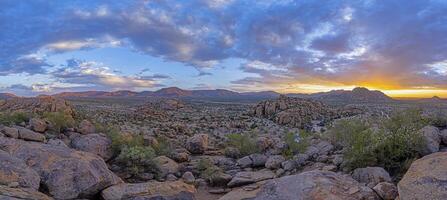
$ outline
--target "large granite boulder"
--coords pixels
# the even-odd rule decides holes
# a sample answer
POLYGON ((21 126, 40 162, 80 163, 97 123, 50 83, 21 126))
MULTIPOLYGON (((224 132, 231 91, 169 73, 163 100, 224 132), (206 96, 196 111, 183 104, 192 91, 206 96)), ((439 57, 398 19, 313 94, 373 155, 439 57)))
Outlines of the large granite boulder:
POLYGON ((112 186, 102 191, 101 196, 104 200, 164 200, 195 200, 194 195, 196 191, 194 186, 184 183, 180 181, 170 182, 155 182, 139 183, 134 184, 124 183, 112 186))
POLYGON ((373 187, 373 190, 384 200, 395 200, 398 195, 398 190, 396 186, 394 184, 386 182, 382 182, 373 187))
POLYGON ((12 156, 8 153, 4 151, 0 150, 0 185, 8 185, 12 183, 18 183, 18 186, 26 188, 31 188, 37 190, 39 189, 40 179, 39 175, 33 170, 26 165, 25 162, 12 156))
POLYGON ((18 129, 10 127, 5 127, 7 126, 0 128, 2 133, 4 133, 7 137, 16 138, 16 140, 19 136, 19 134, 18 129))
POLYGON ((372 188, 381 182, 391 182, 392 180, 388 172, 384 169, 380 167, 368 167, 364 168, 358 168, 353 171, 352 176, 354 179, 361 183, 365 183, 366 184, 371 188, 372 188))
POLYGON ((208 145, 208 135, 206 134, 196 134, 187 140, 187 142, 186 147, 188 151, 194 154, 202 154, 207 149, 208 145))
POLYGON ((440 133, 439 129, 433 126, 426 126, 420 130, 420 133, 425 141, 425 145, 423 149, 422 149, 420 153, 423 155, 427 155, 433 153, 438 152, 439 150, 440 145, 441 141, 440 133))
POLYGON ((79 124, 79 128, 78 131, 82 134, 90 134, 95 133, 96 129, 94 125, 89 121, 88 120, 84 120, 79 124))
POLYGON ((164 177, 169 174, 174 174, 178 172, 180 168, 179 164, 173 160, 165 156, 160 156, 153 159, 153 160, 157 169, 158 169, 161 177, 164 177))
POLYGON ((35 132, 31 130, 24 128, 20 127, 19 129, 18 127, 19 138, 22 139, 30 141, 44 142, 46 138, 45 137, 43 134, 35 132))
POLYGON ((54 199, 46 195, 37 191, 37 190, 30 188, 13 188, 1 185, 0 186, 0 200, 50 200, 54 199))
POLYGON ((48 125, 44 120, 36 118, 31 118, 33 119, 30 119, 29 123, 31 127, 32 130, 37 132, 42 133, 46 131, 48 127, 48 125))
POLYGON ((112 143, 111 139, 105 136, 98 134, 89 134, 87 135, 81 135, 77 137, 74 137, 71 142, 71 147, 78 150, 92 153, 101 157, 105 160, 107 161, 108 160, 113 156, 112 143))
POLYGON ((0 149, 6 151, 11 155, 26 162, 27 165, 37 172, 40 176, 42 185, 48 192, 52 196, 57 199, 91 198, 97 194, 102 190, 108 187, 123 182, 119 178, 108 169, 106 163, 99 157, 93 154, 75 150, 61 146, 54 146, 42 143, 34 142, 28 142, 20 140, 8 138, 3 138, 0 141, 0 149))
MULTIPOLYGON (((380 199, 372 189, 362 185, 347 175, 337 174, 333 172, 323 171, 311 171, 302 173, 297 175, 287 176, 277 179, 267 181, 260 189, 255 192, 249 192, 251 193, 248 197, 240 198, 235 197, 232 200, 248 199, 253 200, 269 200, 273 199, 278 200, 339 200, 378 200, 380 199)), ((236 189, 220 199, 228 199, 225 196, 232 195, 238 191, 236 189)))
POLYGON ((423 199, 438 200, 442 200, 447 199, 447 152, 439 152, 437 153, 431 154, 424 157, 413 162, 408 170, 402 179, 398 184, 398 189, 400 200, 416 200, 423 199))

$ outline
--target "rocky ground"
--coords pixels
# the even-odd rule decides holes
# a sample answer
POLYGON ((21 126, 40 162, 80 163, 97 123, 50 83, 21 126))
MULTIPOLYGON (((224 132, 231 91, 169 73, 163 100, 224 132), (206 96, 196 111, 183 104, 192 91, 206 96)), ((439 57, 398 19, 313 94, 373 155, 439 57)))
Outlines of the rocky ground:
MULTIPOLYGON (((258 200, 321 199, 401 199, 447 199, 446 180, 447 153, 444 147, 447 143, 447 130, 441 127, 427 126, 420 130, 426 143, 424 156, 414 161, 401 179, 397 180, 382 167, 372 166, 350 170, 345 168, 343 151, 324 137, 325 131, 334 120, 372 115, 371 110, 375 110, 374 115, 387 115, 395 105, 381 105, 329 106, 315 101, 283 97, 254 104, 244 103, 189 102, 172 99, 146 99, 129 102, 125 100, 78 99, 70 103, 63 100, 46 97, 41 99, 16 99, 0 102, 1 112, 28 111, 38 113, 23 123, 0 125, 0 199, 136 199, 203 200, 210 199, 231 200, 254 199, 258 200), (55 133, 53 124, 40 114, 50 112, 62 112, 72 117, 76 123, 55 133), (291 147, 286 135, 298 136, 303 133, 307 129, 306 144, 297 152, 285 151, 291 147), (141 138, 142 143, 123 145, 125 138, 141 138), (111 134, 112 127, 120 137, 111 134), (148 150, 155 151, 152 155, 146 155, 148 150), (248 135, 241 138, 237 135, 248 135)), ((304 137, 295 137, 294 140, 304 140, 304 137)))

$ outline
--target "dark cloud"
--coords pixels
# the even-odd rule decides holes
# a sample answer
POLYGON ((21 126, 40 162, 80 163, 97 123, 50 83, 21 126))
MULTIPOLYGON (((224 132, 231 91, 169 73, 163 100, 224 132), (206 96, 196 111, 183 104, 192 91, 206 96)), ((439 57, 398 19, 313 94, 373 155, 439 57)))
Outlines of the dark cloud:
MULTIPOLYGON (((73 2, 69 1, 34 1, 26 2, 8 0, 0 2, 0 75, 23 73, 35 74, 46 73, 47 64, 42 60, 19 60, 23 57, 43 49, 51 53, 118 45, 125 45, 137 51, 195 67, 201 75, 209 75, 202 70, 212 67, 227 58, 243 58, 247 63, 260 62, 268 68, 241 67, 243 71, 254 75, 232 83, 247 84, 283 85, 308 82, 317 83, 331 82, 344 85, 377 85, 381 87, 403 88, 424 86, 428 87, 447 88, 446 73, 439 68, 446 68, 447 54, 447 26, 446 22, 447 2, 438 0, 426 1, 405 1, 401 0, 379 1, 370 0, 360 1, 319 0, 291 1, 173 1, 168 0, 150 1, 121 1, 113 3, 106 1, 73 2)), ((100 79, 97 74, 84 74, 77 71, 73 72, 69 63, 66 69, 57 70, 51 74, 67 83, 77 84, 85 81, 104 86, 111 86, 100 79)), ((157 78, 140 76, 138 81, 157 78)))

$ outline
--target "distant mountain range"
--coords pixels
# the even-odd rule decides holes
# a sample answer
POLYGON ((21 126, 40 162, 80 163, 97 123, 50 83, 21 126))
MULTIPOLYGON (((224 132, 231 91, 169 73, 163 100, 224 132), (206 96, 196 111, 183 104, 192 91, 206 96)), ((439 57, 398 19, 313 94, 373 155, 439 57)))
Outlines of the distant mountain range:
MULTIPOLYGON (((100 98, 117 97, 115 98, 124 97, 143 97, 147 98, 151 97, 170 98, 181 98, 202 99, 225 100, 255 100, 270 99, 279 97, 282 94, 272 91, 250 92, 236 92, 224 89, 206 90, 186 90, 175 87, 169 87, 154 91, 145 91, 139 92, 124 90, 110 92, 102 91, 67 92, 60 93, 52 95, 51 96, 62 98, 100 98)), ((369 90, 366 88, 358 87, 351 90, 333 90, 328 92, 324 92, 309 94, 293 93, 285 94, 286 96, 317 100, 325 102, 339 102, 343 103, 368 102, 386 102, 397 101, 378 90, 369 90)), ((13 94, 5 93, 0 93, 0 99, 7 99, 17 97, 13 94)), ((447 101, 438 97, 432 97, 434 98, 421 99, 425 101, 447 101)))
POLYGON ((272 91, 252 92, 245 92, 241 93, 228 90, 221 89, 211 90, 187 90, 181 89, 177 87, 171 87, 167 88, 163 88, 159 90, 155 91, 147 91, 137 92, 124 90, 120 91, 109 92, 99 91, 74 92, 70 92, 58 93, 51 96, 63 98, 92 97, 155 97, 178 98, 213 98, 217 99, 220 98, 277 98, 280 94, 272 91))
POLYGON ((16 95, 9 93, 0 93, 0 100, 3 99, 8 99, 18 97, 16 95))

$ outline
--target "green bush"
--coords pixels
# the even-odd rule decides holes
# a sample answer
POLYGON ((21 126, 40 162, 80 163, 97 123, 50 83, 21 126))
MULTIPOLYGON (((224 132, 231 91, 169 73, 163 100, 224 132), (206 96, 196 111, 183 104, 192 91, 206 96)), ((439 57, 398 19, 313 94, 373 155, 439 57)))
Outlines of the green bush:
POLYGON ((153 145, 152 147, 155 151, 158 156, 168 156, 168 157, 172 156, 173 152, 175 151, 173 146, 166 137, 158 137, 156 138, 158 143, 153 145))
POLYGON ((446 112, 439 111, 434 113, 429 116, 429 120, 431 125, 439 127, 447 127, 447 112, 446 112))
POLYGON ((156 166, 153 160, 155 157, 155 151, 151 147, 135 146, 126 146, 121 149, 121 151, 115 161, 124 166, 126 171, 130 174, 134 176, 148 171, 152 172, 156 172, 156 166))
POLYGON ((358 135, 360 135, 370 129, 370 125, 366 122, 358 119, 344 119, 338 121, 331 127, 329 131, 328 138, 335 146, 340 148, 348 146, 353 143, 356 138, 353 138, 353 136, 358 135))
POLYGON ((207 158, 199 160, 196 166, 197 169, 199 170, 200 174, 201 177, 212 183, 215 177, 219 176, 222 172, 223 174, 223 170, 218 167, 209 159, 205 159, 207 158))
POLYGON ((397 179, 407 170, 409 162, 419 157, 419 153, 425 142, 419 132, 419 130, 428 124, 428 120, 424 118, 421 111, 413 109, 395 113, 388 118, 376 120, 373 124, 363 121, 354 119, 348 120, 341 120, 337 123, 328 131, 328 135, 333 143, 343 148, 346 167, 352 170, 356 168, 371 166, 379 166, 384 168, 397 179))
POLYGON ((288 147, 283 150, 283 156, 284 156, 288 158, 294 157, 292 156, 299 153, 304 153, 310 144, 309 143, 309 138, 311 134, 308 132, 303 130, 298 134, 296 134, 292 132, 287 133, 284 137, 284 142, 288 145, 286 146, 288 147))
POLYGON ((108 135, 112 142, 112 149, 113 149, 115 153, 119 153, 123 148, 127 147, 131 147, 144 146, 144 141, 142 136, 140 135, 128 133, 122 133, 118 128, 114 127, 112 127, 105 133, 108 135))
POLYGON ((237 148, 242 156, 246 156, 254 153, 258 153, 261 151, 258 145, 257 144, 257 139, 256 135, 252 134, 229 134, 227 135, 228 141, 228 145, 232 147, 237 148))
POLYGON ((15 112, 11 113, 0 113, 0 124, 9 125, 17 125, 23 122, 27 122, 31 118, 31 114, 23 112, 15 112))
POLYGON ((51 127, 50 125, 51 130, 57 132, 55 133, 60 133, 63 129, 67 128, 72 127, 74 126, 75 122, 72 116, 70 115, 68 115, 63 112, 47 112, 43 114, 43 118, 50 123, 51 127))

